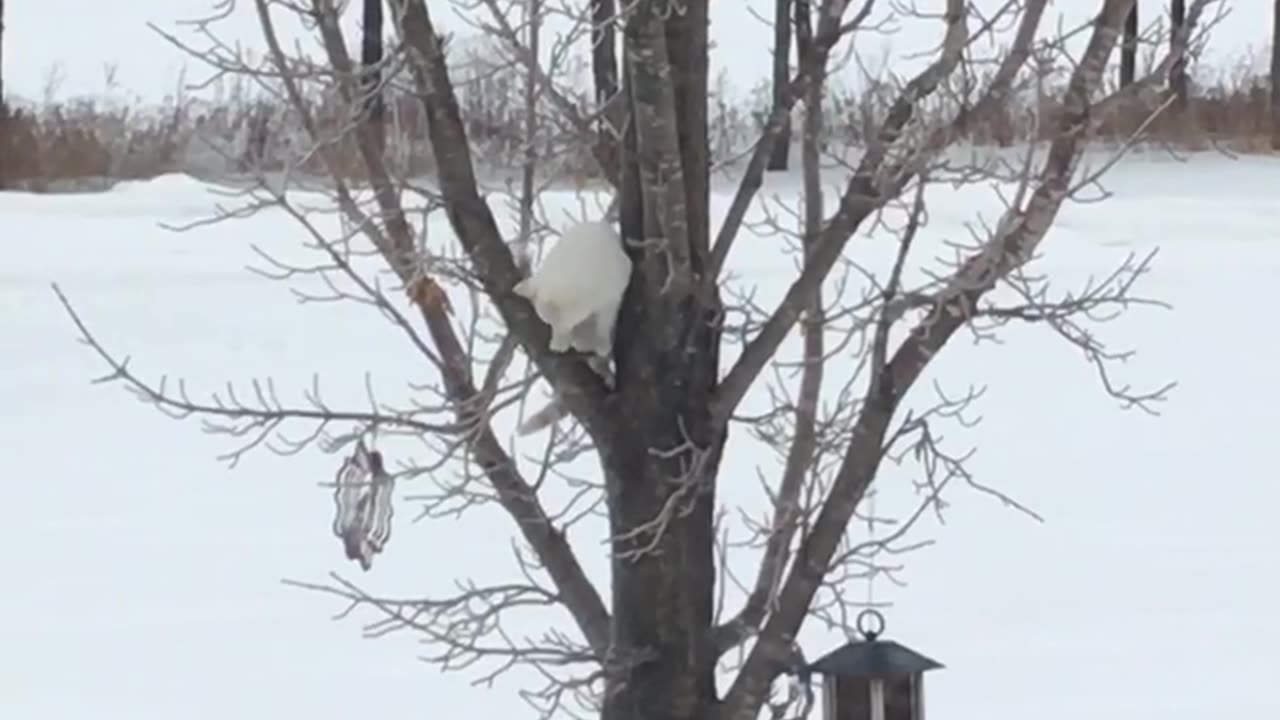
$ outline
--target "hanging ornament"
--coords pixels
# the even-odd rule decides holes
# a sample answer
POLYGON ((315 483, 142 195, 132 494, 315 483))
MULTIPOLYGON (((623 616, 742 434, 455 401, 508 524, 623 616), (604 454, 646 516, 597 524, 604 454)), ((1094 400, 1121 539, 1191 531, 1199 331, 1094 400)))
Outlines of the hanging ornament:
POLYGON ((333 534, 342 540, 346 557, 359 562, 364 571, 371 569, 373 555, 381 552, 389 539, 393 512, 392 499, 394 480, 385 470, 380 452, 368 450, 362 440, 358 440, 353 454, 344 461, 336 476, 334 495, 336 511, 333 527, 333 534))

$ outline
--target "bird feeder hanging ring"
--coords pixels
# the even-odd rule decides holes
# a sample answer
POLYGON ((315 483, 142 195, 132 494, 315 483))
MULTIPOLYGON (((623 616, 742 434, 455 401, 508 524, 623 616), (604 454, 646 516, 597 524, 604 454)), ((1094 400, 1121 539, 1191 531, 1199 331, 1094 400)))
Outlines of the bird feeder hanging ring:
POLYGON ((860 612, 856 618, 855 625, 858 632, 867 641, 873 641, 882 634, 885 628, 885 620, 882 614, 877 610, 873 608, 867 608, 860 612))

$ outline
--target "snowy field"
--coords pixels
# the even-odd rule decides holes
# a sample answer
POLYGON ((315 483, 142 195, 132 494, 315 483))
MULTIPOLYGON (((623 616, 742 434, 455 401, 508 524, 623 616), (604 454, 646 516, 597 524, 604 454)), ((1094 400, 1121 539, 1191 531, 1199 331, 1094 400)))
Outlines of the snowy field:
MULTIPOLYGON (((169 177, 86 196, 0 195, 0 396, 4 409, 0 446, 9 463, 0 511, 0 544, 6 549, 0 598, 0 716, 7 720, 352 718, 467 717, 506 720, 531 716, 508 684, 474 688, 467 673, 445 675, 415 660, 421 649, 409 638, 363 639, 358 619, 330 622, 340 602, 281 584, 280 579, 322 580, 333 569, 392 594, 428 593, 509 562, 508 526, 492 513, 472 523, 406 524, 413 508, 399 512, 391 543, 367 576, 346 562, 329 530, 334 459, 317 451, 286 459, 259 451, 232 471, 215 461, 229 441, 202 435, 196 422, 174 423, 114 388, 89 385, 105 368, 76 335, 48 285, 58 281, 99 338, 146 377, 182 376, 197 393, 269 375, 288 393, 304 390, 317 372, 329 401, 362 400, 366 371, 386 394, 421 376, 421 363, 400 335, 361 306, 294 304, 287 287, 245 272, 250 241, 284 249, 298 240, 297 226, 278 214, 177 235, 157 226, 204 217, 216 199, 192 180, 169 177)), ((983 482, 999 487, 1046 516, 1042 525, 969 490, 953 490, 945 525, 930 520, 919 531, 939 544, 909 557, 904 589, 877 584, 878 599, 894 601, 887 633, 948 665, 928 677, 931 718, 984 720, 1280 718, 1280 695, 1271 684, 1280 665, 1280 530, 1274 516, 1280 497, 1271 446, 1280 425, 1273 379, 1280 357, 1271 311, 1280 264, 1279 161, 1202 155, 1187 162, 1137 157, 1109 176, 1110 201, 1066 208, 1037 266, 1071 286, 1114 267, 1129 253, 1162 248, 1140 294, 1170 302, 1174 309, 1138 308, 1100 330, 1111 346, 1139 351, 1120 378, 1147 387, 1179 382, 1159 417, 1119 409, 1075 350, 1041 327, 1011 327, 1000 345, 974 345, 962 333, 936 365, 931 378, 960 388, 986 383, 974 430, 952 429, 957 445, 980 448, 971 465, 983 482)), ((789 268, 762 239, 743 238, 735 270, 775 291, 789 268)), ((975 217, 973 197, 935 197, 930 232, 939 239, 975 217)), ((597 577, 606 566, 600 545, 587 541, 579 551, 597 577)), ((810 653, 823 652, 841 638, 810 630, 805 640, 810 653)), ((753 457, 738 457, 724 476, 752 478, 753 457)))

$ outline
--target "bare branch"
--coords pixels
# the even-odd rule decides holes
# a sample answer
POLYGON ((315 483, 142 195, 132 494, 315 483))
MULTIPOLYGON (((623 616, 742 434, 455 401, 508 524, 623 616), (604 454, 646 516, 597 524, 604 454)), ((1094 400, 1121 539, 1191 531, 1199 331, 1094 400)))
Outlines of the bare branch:
POLYGON ((917 104, 931 93, 959 64, 967 36, 965 28, 965 3, 961 0, 949 0, 946 15, 947 31, 940 57, 910 81, 895 103, 880 130, 878 140, 866 152, 849 182, 834 216, 829 219, 805 269, 792 284, 778 307, 756 336, 746 347, 720 384, 715 400, 715 413, 722 418, 731 414, 799 318, 806 299, 825 278, 862 222, 896 195, 907 179, 902 176, 887 178, 882 175, 886 154, 913 116, 917 104))
POLYGON ((798 73, 779 95, 781 101, 772 108, 765 128, 755 147, 714 243, 704 281, 712 284, 716 283, 738 232, 756 194, 763 183, 763 177, 774 145, 782 134, 792 109, 804 94, 808 84, 822 82, 830 52, 843 36, 860 28, 875 7, 875 0, 866 0, 852 19, 841 24, 850 0, 823 0, 820 10, 817 37, 798 52, 801 59, 798 73))
MULTIPOLYGON (((818 450, 818 406, 821 394, 826 357, 824 347, 827 328, 820 284, 815 285, 806 306, 802 327, 804 346, 799 395, 794 407, 794 429, 780 484, 773 500, 774 514, 764 552, 754 585, 740 613, 716 630, 716 650, 721 654, 744 641, 757 631, 775 597, 791 554, 791 546, 802 516, 801 494, 818 450)), ((820 174, 819 140, 823 131, 823 78, 819 67, 805 88, 805 113, 802 128, 802 154, 804 213, 803 242, 806 265, 820 233, 823 213, 820 174)), ((809 2, 798 0, 795 5, 797 42, 802 57, 811 51, 812 35, 809 2)), ((870 11, 870 2, 863 11, 870 11)))
MULTIPOLYGON (((505 510, 510 514, 557 589, 557 596, 571 613, 595 655, 602 658, 608 645, 609 619, 601 599, 582 569, 561 531, 556 528, 534 491, 494 435, 487 418, 493 395, 482 395, 472 380, 471 353, 458 336, 451 319, 452 305, 441 286, 423 272, 415 239, 384 158, 378 130, 367 114, 350 127, 371 184, 382 228, 364 212, 341 179, 333 153, 303 97, 298 78, 282 73, 280 82, 335 180, 335 193, 341 213, 365 234, 406 289, 428 328, 446 390, 447 406, 455 414, 456 447, 464 447, 476 462, 505 510)), ((360 71, 348 55, 332 0, 309 0, 309 11, 315 21, 341 97, 347 108, 361 107, 360 71)), ((268 0, 254 0, 273 64, 281 70, 290 66, 275 33, 268 0)), ((485 207, 484 214, 492 231, 488 241, 498 247, 500 259, 514 272, 511 256, 499 238, 485 207)), ((505 304, 526 320, 525 328, 538 325, 524 301, 505 304)), ((487 381, 496 396, 499 380, 493 375, 487 381)), ((471 196, 478 202, 473 179, 468 175, 471 196)), ((431 34, 432 49, 439 55, 439 45, 431 34)), ((450 200, 450 188, 446 186, 445 199, 450 200)))
POLYGON ((884 449, 884 440, 895 409, 931 359, 970 317, 980 298, 1002 278, 1025 263, 1044 236, 1068 192, 1088 126, 1090 103, 1130 6, 1130 0, 1106 0, 1081 60, 1070 76, 1058 125, 1045 164, 1025 205, 1010 207, 981 253, 970 258, 953 277, 950 286, 940 295, 936 310, 916 324, 882 369, 874 367, 872 384, 830 494, 800 548, 778 598, 777 608, 770 616, 744 666, 726 697, 726 717, 740 720, 754 716, 776 671, 776 665, 787 651, 828 568, 848 522, 876 474, 884 449))
POLYGON ((440 182, 451 225, 475 267, 476 272, 503 319, 545 377, 551 381, 560 399, 595 434, 611 426, 604 399, 608 391, 603 382, 583 361, 549 352, 547 345, 550 335, 547 326, 539 320, 529 302, 511 291, 522 276, 500 235, 491 211, 479 195, 466 136, 440 43, 423 0, 391 0, 396 22, 413 58, 411 63, 415 85, 427 114, 431 145, 440 169, 440 182))
POLYGON ((156 407, 173 419, 203 417, 205 431, 247 439, 243 445, 219 457, 234 466, 245 453, 276 437, 278 444, 275 449, 282 454, 294 454, 319 437, 330 424, 351 423, 363 427, 399 428, 419 433, 459 433, 464 426, 454 423, 429 423, 416 418, 422 412, 398 413, 338 411, 327 407, 320 398, 317 389, 309 393, 312 408, 294 408, 283 405, 277 398, 273 383, 253 383, 254 406, 241 401, 234 390, 229 387, 225 397, 214 394, 209 402, 198 402, 188 398, 184 383, 179 382, 175 395, 170 393, 164 378, 156 386, 140 378, 130 370, 128 358, 120 360, 107 350, 91 332, 60 287, 55 284, 51 288, 80 333, 80 341, 89 346, 112 369, 109 374, 97 379, 96 383, 120 382, 140 400, 156 407), (282 426, 296 421, 314 426, 303 441, 294 441, 281 434, 282 426))

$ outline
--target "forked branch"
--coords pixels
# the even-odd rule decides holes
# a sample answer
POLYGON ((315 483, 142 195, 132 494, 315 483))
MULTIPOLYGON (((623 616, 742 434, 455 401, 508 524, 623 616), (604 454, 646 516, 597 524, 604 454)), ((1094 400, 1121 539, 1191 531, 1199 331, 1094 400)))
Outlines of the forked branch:
POLYGON ((584 361, 548 351, 549 330, 537 317, 530 303, 511 291, 522 278, 518 266, 499 233, 493 214, 479 193, 467 137, 439 37, 423 0, 389 0, 398 28, 409 53, 414 86, 426 112, 430 144, 438 166, 438 175, 449 221, 500 316, 544 376, 553 384, 561 401, 593 435, 611 427, 611 414, 606 405, 607 387, 584 361))
MULTIPOLYGON (((818 12, 819 20, 816 36, 799 49, 800 63, 798 71, 780 95, 780 102, 771 109, 763 131, 752 153, 724 220, 714 242, 704 280, 711 284, 718 283, 721 271, 754 198, 763 184, 763 179, 773 147, 782 135, 794 106, 805 94, 806 89, 812 82, 820 82, 825 73, 831 50, 844 36, 860 29, 875 6, 875 0, 866 0, 859 11, 848 22, 843 21, 850 0, 823 0, 818 12)), ((802 6, 808 10, 808 2, 802 6)))
MULTIPOLYGON (((817 459, 820 444, 818 422, 827 355, 825 338, 828 323, 824 315, 822 286, 814 287, 805 307, 802 324, 803 344, 799 388, 793 411, 793 428, 780 482, 772 500, 774 507, 772 521, 767 529, 763 554, 754 583, 741 611, 715 630, 716 651, 722 654, 744 642, 758 630, 774 600, 791 556, 793 541, 800 528, 803 513, 802 498, 817 459)), ((822 230, 823 205, 819 142, 823 132, 824 69, 820 66, 804 89, 805 101, 802 128, 803 215, 802 248, 806 265, 822 230)), ((810 55, 812 43, 810 8, 807 0, 800 0, 794 5, 797 42, 801 57, 810 55)))
MULTIPOLYGON (((450 401, 475 428, 469 448, 502 504, 534 551, 593 651, 602 658, 608 646, 609 617, 599 596, 577 560, 563 533, 556 529, 533 491, 484 418, 467 414, 483 397, 472 379, 469 357, 453 326, 444 290, 421 271, 413 238, 373 128, 362 122, 356 128, 361 154, 385 222, 385 233, 361 215, 352 214, 353 221, 364 225, 388 265, 407 287, 442 358, 441 371, 450 401)), ((425 94, 436 153, 443 168, 449 161, 440 150, 453 132, 463 147, 452 151, 453 175, 443 184, 451 221, 483 277, 492 280, 493 267, 486 260, 502 266, 513 277, 517 271, 511 253, 501 241, 489 210, 479 198, 451 88, 445 87, 441 98, 425 94)), ((313 0, 324 47, 336 72, 342 97, 353 106, 359 98, 354 65, 349 57, 331 0, 313 0)), ((403 19, 409 37, 413 28, 430 36, 419 39, 418 51, 439 63, 419 69, 420 89, 427 80, 425 71, 439 74, 433 80, 449 83, 439 42, 420 3, 392 3, 398 19, 403 19), (421 11, 415 26, 404 17, 405 9, 421 11)), ((543 330, 526 302, 494 298, 512 329, 528 339, 534 328, 543 330)), ((276 37, 266 0, 256 0, 262 26, 277 66, 288 66, 276 37)), ((567 362, 548 360, 546 350, 531 353, 544 359, 544 366, 558 372, 557 378, 573 377, 577 369, 567 362)), ((297 111, 307 118, 308 110, 294 82, 284 79, 297 111)), ((581 363, 575 363, 596 385, 584 382, 583 387, 596 387, 600 381, 581 363)), ((340 202, 343 212, 359 211, 353 202, 340 202)), ((580 407, 601 410, 583 395, 580 407)), ((331 168, 335 180, 341 175, 331 168)))
POLYGON ((738 359, 725 376, 717 391, 714 411, 721 419, 727 419, 774 355, 798 320, 809 296, 826 278, 850 239, 864 221, 900 192, 910 177, 901 175, 885 177, 885 164, 888 148, 895 143, 915 114, 919 105, 959 66, 968 36, 966 29, 966 4, 961 0, 948 0, 945 18, 947 29, 939 57, 910 81, 893 105, 879 130, 878 137, 860 161, 841 198, 836 212, 827 222, 804 268, 760 331, 744 348, 738 359))

